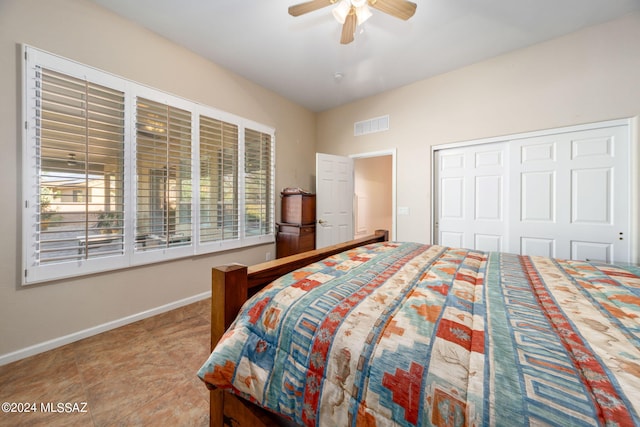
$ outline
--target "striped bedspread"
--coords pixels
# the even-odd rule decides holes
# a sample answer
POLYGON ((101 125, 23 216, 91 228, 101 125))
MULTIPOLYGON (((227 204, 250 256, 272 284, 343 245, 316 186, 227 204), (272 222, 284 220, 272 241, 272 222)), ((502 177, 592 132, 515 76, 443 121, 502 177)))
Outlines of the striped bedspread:
POLYGON ((484 426, 552 425, 557 426, 640 425, 640 272, 638 268, 456 249, 412 243, 387 242, 353 249, 281 277, 249 301, 197 375, 209 385, 232 391, 303 426, 484 426))

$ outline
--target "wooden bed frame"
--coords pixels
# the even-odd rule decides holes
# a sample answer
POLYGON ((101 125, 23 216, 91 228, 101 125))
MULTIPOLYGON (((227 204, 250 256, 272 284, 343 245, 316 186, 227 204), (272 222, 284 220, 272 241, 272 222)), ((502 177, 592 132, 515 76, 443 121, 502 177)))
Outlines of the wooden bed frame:
MULTIPOLYGON (((252 295, 260 289, 279 277, 289 272, 343 251, 367 244, 388 240, 388 230, 377 230, 373 235, 343 243, 255 265, 249 267, 237 264, 228 265, 212 268, 211 336, 211 350, 213 348, 236 317, 243 303, 252 295)), ((210 427, 221 427, 225 425, 232 427, 247 426, 255 427, 262 426, 275 426, 279 425, 276 419, 270 413, 243 399, 219 389, 210 391, 210 427)))

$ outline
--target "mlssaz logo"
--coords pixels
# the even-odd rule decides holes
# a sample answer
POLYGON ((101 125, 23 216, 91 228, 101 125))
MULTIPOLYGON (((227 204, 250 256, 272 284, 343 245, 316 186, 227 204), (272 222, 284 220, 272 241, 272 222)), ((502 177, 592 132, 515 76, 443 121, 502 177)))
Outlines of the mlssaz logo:
POLYGON ((88 412, 87 406, 87 402, 40 402, 40 412, 55 413, 84 413, 88 412))

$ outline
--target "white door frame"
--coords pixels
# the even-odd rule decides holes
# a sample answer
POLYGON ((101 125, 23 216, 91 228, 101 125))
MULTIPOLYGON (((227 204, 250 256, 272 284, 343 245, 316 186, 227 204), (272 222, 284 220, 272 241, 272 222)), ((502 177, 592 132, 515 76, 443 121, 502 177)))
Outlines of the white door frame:
POLYGON ((393 149, 384 150, 372 152, 368 152, 349 155, 352 159, 358 159, 378 157, 387 156, 391 156, 392 166, 392 228, 390 231, 390 240, 395 240, 396 236, 396 198, 397 190, 396 192, 397 184, 397 162, 396 155, 397 151, 394 147, 393 149))
POLYGON ((453 148, 457 148, 505 141, 549 135, 567 132, 590 130, 604 127, 621 126, 627 126, 630 134, 629 136, 630 162, 629 166, 630 174, 629 178, 630 182, 629 226, 630 236, 630 259, 637 263, 640 262, 639 256, 640 254, 638 246, 640 242, 639 229, 640 225, 636 219, 640 211, 640 199, 638 195, 640 184, 638 180, 640 160, 639 159, 638 137, 640 118, 631 119, 627 118, 551 129, 472 140, 432 146, 430 155, 431 173, 431 221, 430 225, 431 243, 435 243, 435 236, 437 216, 436 184, 435 155, 436 151, 453 148))

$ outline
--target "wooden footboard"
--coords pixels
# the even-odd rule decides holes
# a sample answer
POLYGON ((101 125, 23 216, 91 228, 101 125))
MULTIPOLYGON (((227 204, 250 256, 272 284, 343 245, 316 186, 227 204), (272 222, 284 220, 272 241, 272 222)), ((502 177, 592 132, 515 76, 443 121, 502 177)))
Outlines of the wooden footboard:
MULTIPOLYGON (((374 235, 327 247, 259 264, 249 267, 237 264, 227 265, 212 269, 211 339, 211 350, 213 348, 233 321, 247 298, 274 280, 283 275, 304 266, 352 248, 372 243, 388 240, 388 230, 377 230, 374 235)), ((212 390, 210 398, 210 426, 220 427, 224 425, 235 427, 247 425, 252 427, 278 425, 269 416, 267 412, 235 396, 220 390, 212 390)))

